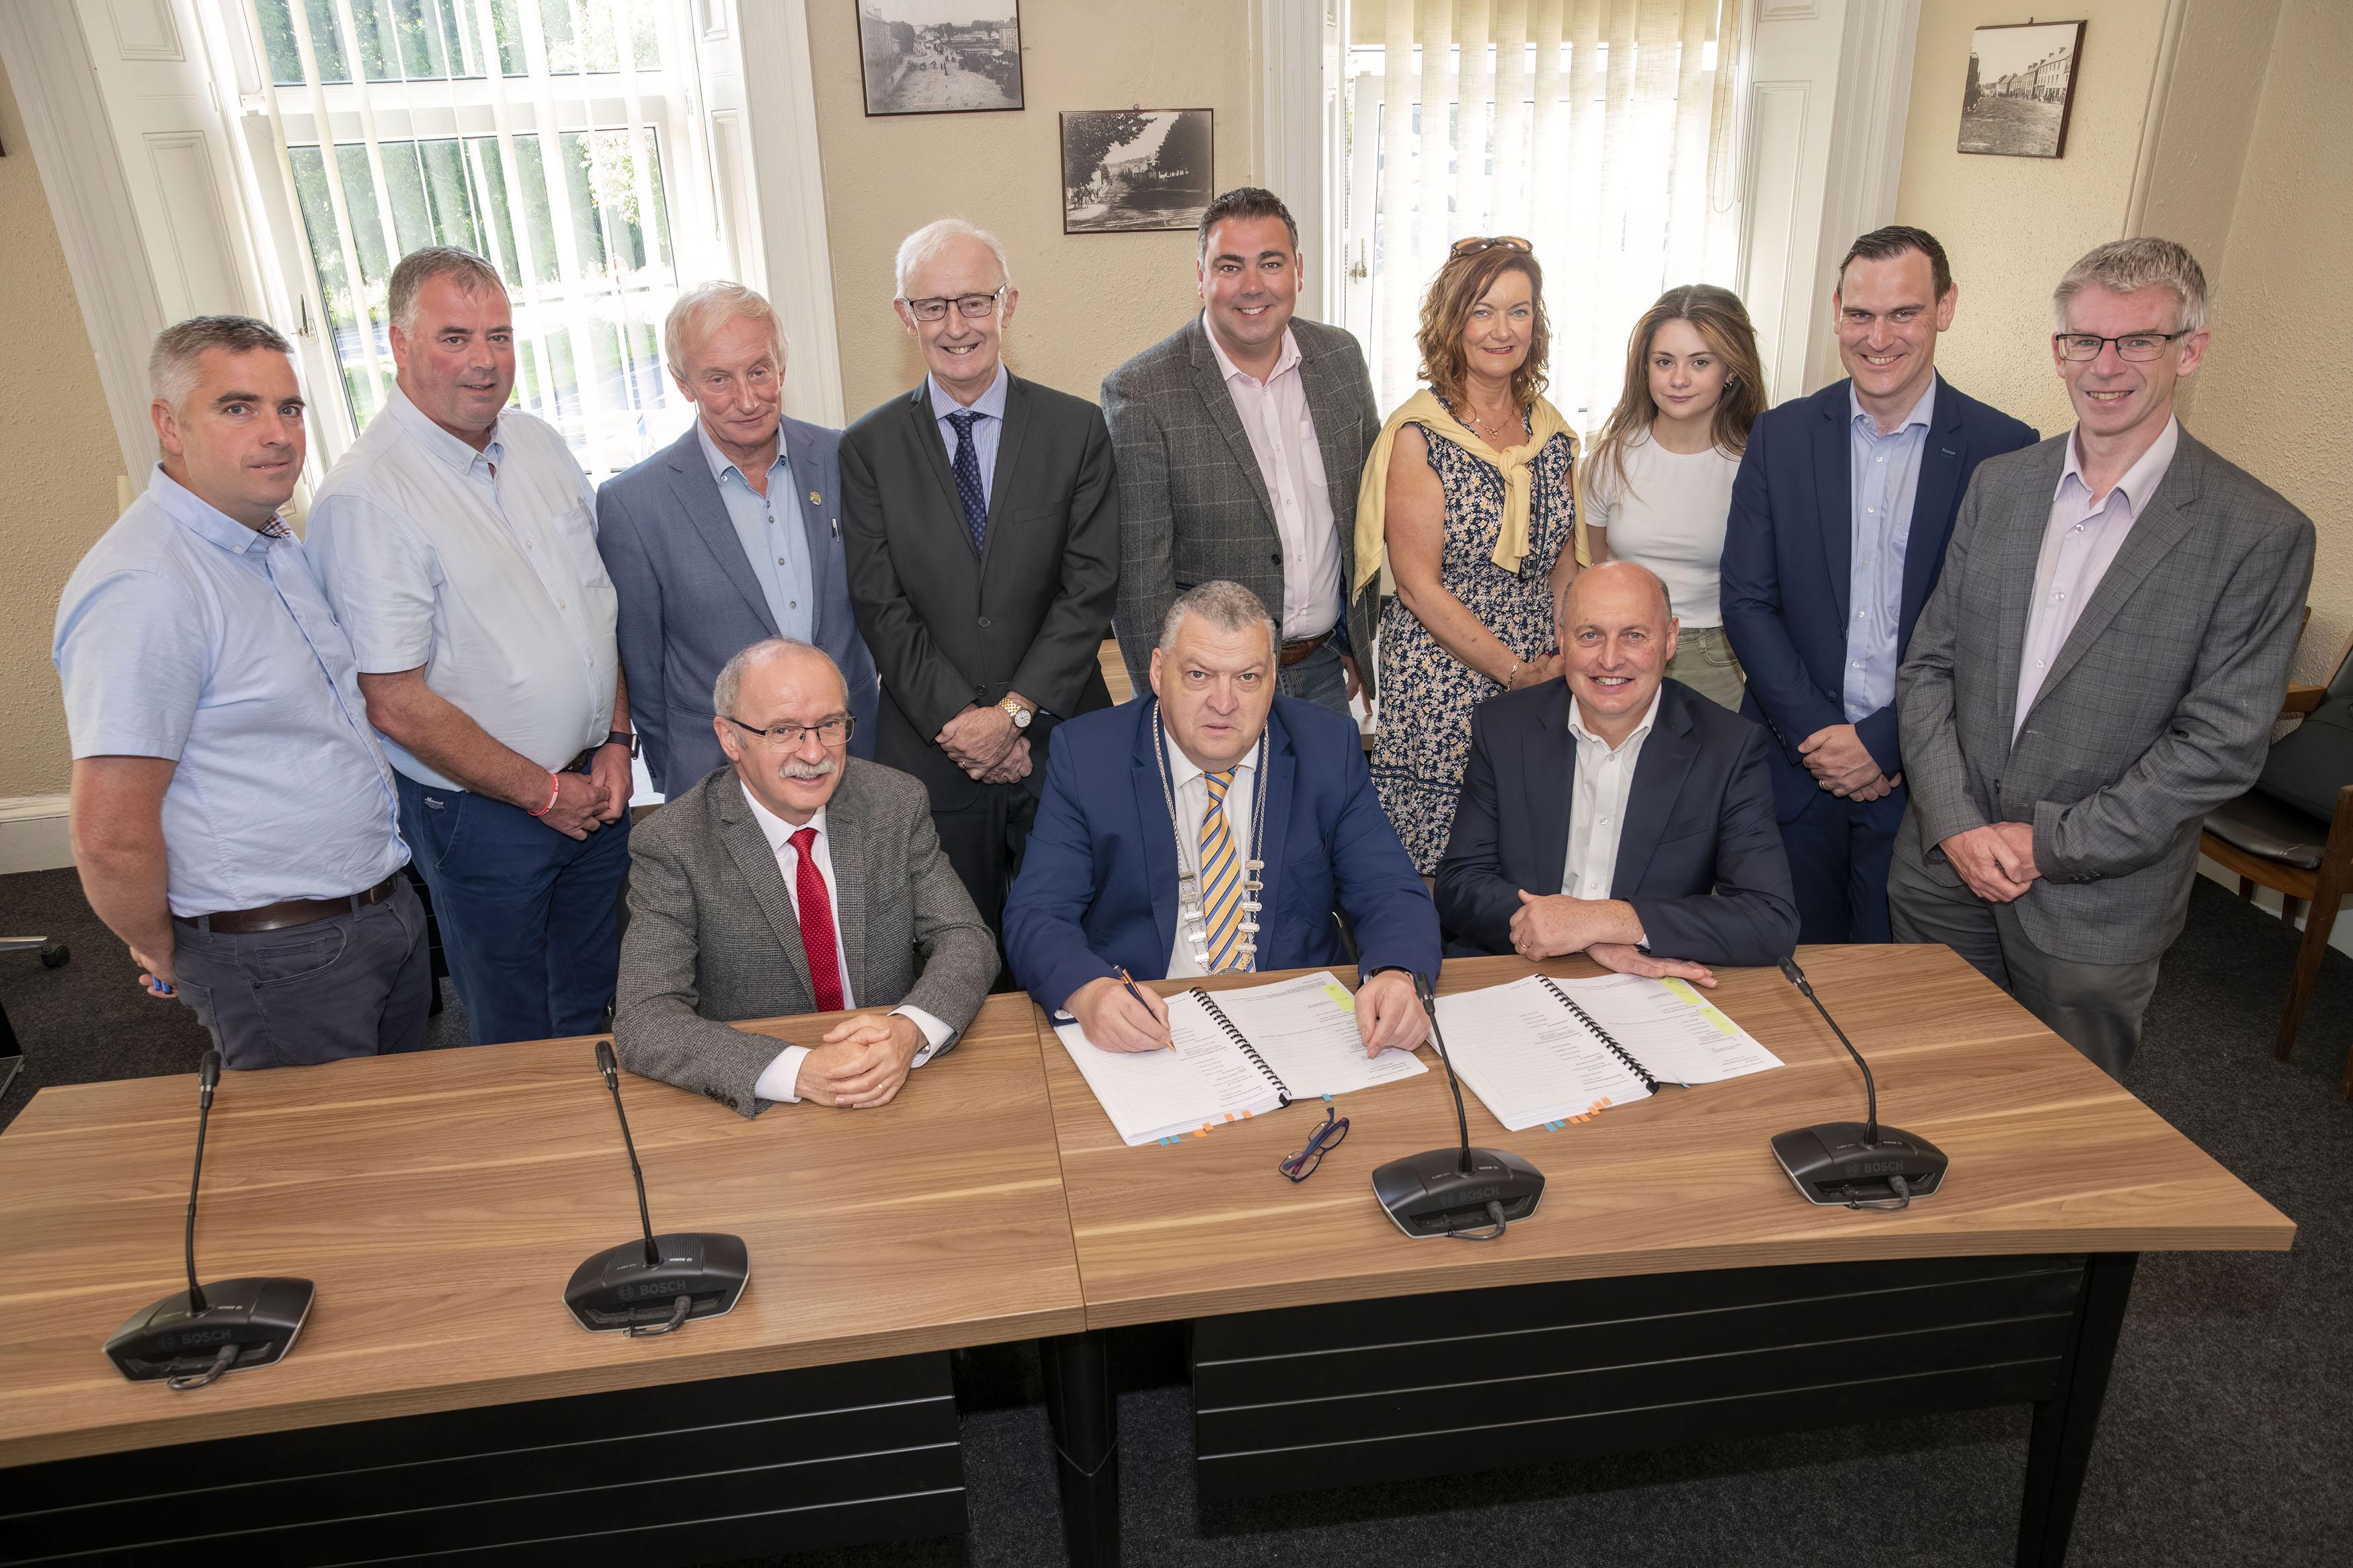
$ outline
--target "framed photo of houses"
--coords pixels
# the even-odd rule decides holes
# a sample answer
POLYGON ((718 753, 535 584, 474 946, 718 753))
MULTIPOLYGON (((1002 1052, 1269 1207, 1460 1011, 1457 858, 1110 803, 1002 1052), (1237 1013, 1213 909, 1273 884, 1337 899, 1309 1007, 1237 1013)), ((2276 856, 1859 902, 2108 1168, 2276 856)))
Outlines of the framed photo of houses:
POLYGON ((1197 226, 1213 194, 1213 110, 1205 109, 1155 110, 1132 110, 1067 111, 1060 116, 1065 234, 1190 230, 1197 226))
POLYGON ((1957 150, 1964 153, 2054 158, 2063 155, 2085 23, 2075 21, 1981 26, 1974 29, 1957 150))
POLYGON ((1025 108, 1018 0, 857 0, 865 105, 869 116, 1010 110, 1025 108))

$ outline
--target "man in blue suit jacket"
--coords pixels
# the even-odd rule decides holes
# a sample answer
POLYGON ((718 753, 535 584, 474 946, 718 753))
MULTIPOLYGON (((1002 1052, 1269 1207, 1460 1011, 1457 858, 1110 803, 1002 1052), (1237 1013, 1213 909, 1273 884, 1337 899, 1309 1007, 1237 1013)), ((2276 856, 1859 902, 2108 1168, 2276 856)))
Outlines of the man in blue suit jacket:
POLYGON ((1942 246, 1924 230, 1897 225, 1859 237, 1842 263, 1833 300, 1845 380, 1767 412, 1752 429, 1734 489, 1721 568, 1724 625, 1748 682, 1742 710, 1771 731, 1774 797, 1806 942, 1891 942, 1886 889, 1894 840, 1906 805, 1895 705, 1895 672, 1940 571, 1956 515, 1978 462, 2035 443, 2036 430, 1964 395, 1934 372, 1936 339, 1951 321, 1958 297, 1942 246))
POLYGON ((1441 952, 1431 901, 1376 798, 1356 725, 1309 701, 1275 696, 1277 632, 1262 603, 1240 584, 1219 580, 1194 587, 1173 603, 1148 668, 1155 698, 1065 720, 1055 737, 1036 821, 1005 910, 1004 943, 1016 977, 1044 1008, 1070 1012, 1100 1047, 1145 1051, 1168 1044, 1166 1011, 1156 996, 1130 991, 1119 972, 1148 980, 1229 970, 1276 970, 1335 964, 1345 955, 1334 910, 1346 911, 1361 960, 1355 1016, 1368 1055, 1420 1045, 1429 1028, 1411 975, 1436 976, 1441 952))
POLYGON ((1706 964, 1764 965, 1790 953, 1798 923, 1767 774, 1767 739, 1757 726, 1663 675, 1677 633, 1664 584, 1643 566, 1618 561, 1583 571, 1562 597, 1557 624, 1565 676, 1489 700, 1474 710, 1471 748, 1450 842, 1435 875, 1436 904, 1455 950, 1546 958, 1580 951, 1612 971, 1715 983, 1706 964))
POLYGON ((780 416, 786 358, 781 325, 766 300, 739 283, 706 282, 682 294, 665 321, 665 350, 673 377, 698 409, 698 420, 678 441, 605 484, 597 492, 598 547, 618 597, 617 640, 634 720, 649 774, 665 796, 677 796, 724 763, 712 725, 710 697, 718 672, 743 647, 779 636, 816 644, 834 659, 848 684, 855 755, 872 757, 877 694, 876 671, 851 610, 839 527, 839 432, 780 416))

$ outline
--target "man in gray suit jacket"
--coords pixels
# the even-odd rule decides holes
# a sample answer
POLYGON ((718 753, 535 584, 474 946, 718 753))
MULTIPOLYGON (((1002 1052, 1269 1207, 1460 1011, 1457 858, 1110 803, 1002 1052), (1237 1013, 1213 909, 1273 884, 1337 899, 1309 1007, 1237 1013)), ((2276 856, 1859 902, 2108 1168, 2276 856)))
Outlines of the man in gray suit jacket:
POLYGON ((1377 590, 1354 594, 1356 505, 1362 469, 1382 424, 1360 347, 1347 331, 1293 317, 1302 266, 1295 224, 1280 198, 1263 189, 1244 186, 1218 196, 1200 219, 1197 276, 1203 313, 1106 376, 1101 396, 1116 458, 1123 531, 1115 627, 1134 689, 1144 690, 1166 613, 1179 594, 1206 581, 1232 580, 1249 588, 1277 615, 1282 640, 1279 689, 1347 712, 1351 696, 1370 687, 1377 590))
POLYGON ((722 665, 751 642, 782 636, 820 646, 845 673, 857 731, 853 754, 871 757, 877 695, 876 671, 850 607, 839 518, 839 432, 781 416, 786 350, 780 321, 765 298, 738 283, 716 280, 685 291, 665 321, 665 355, 679 387, 698 408, 698 419, 678 441, 605 484, 597 492, 598 547, 618 596, 617 641, 642 752, 657 789, 675 797, 723 763, 705 699, 722 665))
POLYGON ((2119 1077, 2135 1049, 2161 955, 2182 927, 2203 815, 2253 785, 2278 711, 2314 560, 2315 529, 2293 505, 2184 433, 2172 411, 2176 384, 2197 368, 2208 346, 2206 286, 2197 261, 2171 241, 2146 237, 2101 246, 2074 264, 2054 294, 2054 356, 2079 419, 2073 432, 1980 465, 1957 519, 1940 583, 1922 615, 1898 682, 1902 747, 1912 792, 1889 879, 1896 940, 1948 943, 2110 1075, 2119 1077))
POLYGON ((628 923, 621 952, 615 1040, 630 1070, 700 1091, 748 1117, 777 1100, 856 1108, 886 1104, 915 1068, 948 1050, 979 1008, 998 969, 996 941, 940 850, 924 787, 911 776, 846 755, 852 722, 840 674, 820 648, 774 638, 738 652, 719 674, 712 695, 720 743, 733 766, 690 787, 644 821, 633 837, 628 923), (731 1020, 877 1008, 844 1018, 814 1047, 788 1046, 728 1026, 731 1020))

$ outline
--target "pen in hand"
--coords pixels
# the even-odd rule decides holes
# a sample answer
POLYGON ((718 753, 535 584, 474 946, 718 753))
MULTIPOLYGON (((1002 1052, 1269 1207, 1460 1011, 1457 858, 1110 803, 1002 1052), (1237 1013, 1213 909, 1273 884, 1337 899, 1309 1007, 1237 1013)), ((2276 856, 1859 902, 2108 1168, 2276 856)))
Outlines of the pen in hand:
MULTIPOLYGON (((1152 1012, 1151 1004, 1138 987, 1128 971, 1122 964, 1113 966, 1125 990, 1144 1007, 1149 1016, 1152 1012)), ((1176 1050, 1172 1032, 1167 1049, 1176 1050)))

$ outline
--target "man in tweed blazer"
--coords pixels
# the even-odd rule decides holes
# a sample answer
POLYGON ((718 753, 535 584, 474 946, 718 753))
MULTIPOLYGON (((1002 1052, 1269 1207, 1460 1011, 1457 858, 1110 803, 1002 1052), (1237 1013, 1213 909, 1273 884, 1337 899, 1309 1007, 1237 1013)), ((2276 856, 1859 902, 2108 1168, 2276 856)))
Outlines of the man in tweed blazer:
POLYGON ((1107 375, 1101 395, 1116 460, 1122 521, 1122 555, 1114 626, 1135 689, 1144 690, 1167 610, 1181 593, 1201 583, 1229 579, 1250 588, 1278 617, 1282 644, 1279 690, 1346 712, 1351 696, 1370 687, 1376 591, 1354 595, 1356 503, 1362 469, 1382 424, 1360 347, 1347 331, 1293 318, 1301 267, 1295 223, 1273 193, 1246 186, 1217 197, 1201 217, 1197 273, 1204 313, 1107 375))
POLYGON ((1981 464, 1957 519, 1941 581, 1922 616, 1899 679, 1902 748, 1913 792, 1889 879, 1896 940, 1948 943, 2110 1075, 2119 1077, 2133 1053, 2161 954, 2182 928, 2203 815, 2251 787, 2264 758, 2312 572, 2316 531, 2295 507, 2184 433, 2173 413, 2175 384, 2198 367, 2207 345, 2205 281, 2195 259, 2173 242, 2144 237, 2099 247, 2073 267, 2054 295, 2054 354, 2079 421, 2073 432, 1981 464))
POLYGON ((914 778, 846 754, 853 723, 841 675, 826 653, 805 643, 772 638, 740 652, 722 671, 712 697, 731 768, 714 772, 648 818, 635 836, 614 1037, 630 1070, 699 1091, 748 1117, 777 1100, 868 1108, 891 1100, 913 1068, 949 1049, 980 1006, 998 969, 996 942, 939 848, 926 789, 914 778), (812 1049, 730 1028, 729 1021, 860 1007, 880 1009, 845 1017, 812 1049))

